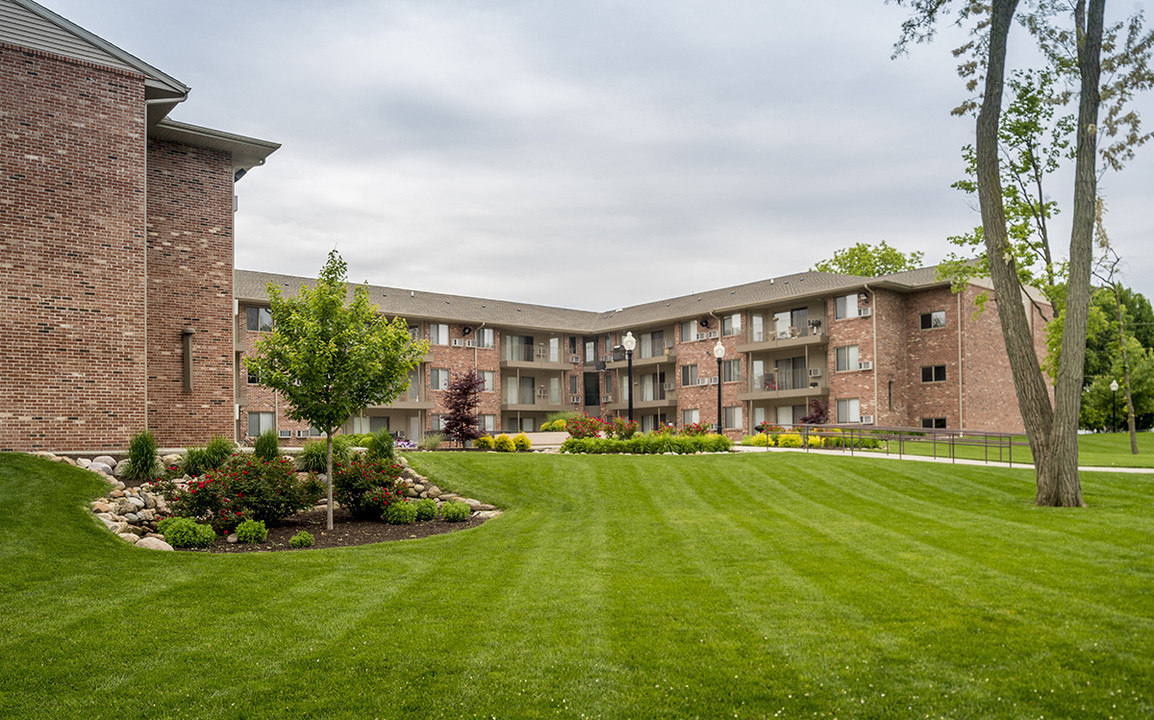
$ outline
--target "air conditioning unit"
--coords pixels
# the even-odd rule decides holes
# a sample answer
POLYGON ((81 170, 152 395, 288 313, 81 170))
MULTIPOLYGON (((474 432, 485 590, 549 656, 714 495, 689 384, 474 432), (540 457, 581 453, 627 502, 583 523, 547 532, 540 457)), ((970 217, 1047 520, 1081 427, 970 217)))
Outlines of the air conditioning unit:
POLYGON ((709 384, 709 378, 698 377, 695 384, 698 386, 704 386, 709 384))
POLYGON ((297 430, 297 434, 296 434, 298 438, 307 438, 309 434, 308 430, 297 430))
POLYGON ((536 348, 536 354, 539 358, 547 355, 547 348, 543 347, 536 348))
POLYGON ((602 402, 604 403, 608 403, 612 402, 612 395, 603 395, 602 398, 602 402))
POLYGON ((858 307, 858 317, 867 317, 872 315, 872 307, 858 307))
POLYGON ((872 361, 862 361, 858 363, 858 370, 873 370, 873 365, 872 361))
POLYGON ((580 404, 582 401, 582 395, 570 395, 570 404, 580 404))
POLYGON ((581 359, 580 355, 571 355, 570 358, 570 362, 574 364, 580 364, 581 360, 581 359))
POLYGON ((671 382, 666 382, 663 386, 664 390, 669 391, 674 390, 675 388, 675 384, 671 382))
POLYGON ((670 340, 666 340, 664 341, 663 342, 663 348, 665 349, 669 349, 673 348, 676 344, 672 341, 670 340))
POLYGON ((610 356, 608 355, 601 355, 600 358, 600 362, 602 363, 606 363, 610 361, 610 356))
POLYGON ((710 331, 707 335, 709 340, 710 339, 716 339, 720 337, 720 332, 716 330, 712 330, 714 331, 710 331))
POLYGON ((720 378, 716 377, 711 377, 707 379, 709 385, 715 385, 719 384, 719 382, 720 378))
POLYGON ((466 339, 463 345, 467 348, 473 348, 477 347, 477 342, 472 339, 466 339))
POLYGON ((808 371, 808 377, 815 378, 822 376, 822 368, 810 368, 808 371))
POLYGON ((540 397, 545 397, 549 394, 547 388, 539 388, 537 392, 537 396, 540 397))
POLYGON ((464 347, 464 340, 460 338, 455 338, 451 340, 451 347, 464 347))
POLYGON ((859 418, 859 422, 862 424, 874 424, 874 415, 861 415, 859 418))

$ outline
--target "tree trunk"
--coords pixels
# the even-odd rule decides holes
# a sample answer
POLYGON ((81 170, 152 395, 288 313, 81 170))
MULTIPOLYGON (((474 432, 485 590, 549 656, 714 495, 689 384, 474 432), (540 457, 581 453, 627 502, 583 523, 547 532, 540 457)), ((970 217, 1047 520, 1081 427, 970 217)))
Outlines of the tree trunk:
POLYGON ((1135 455, 1139 454, 1136 439, 1136 428, 1130 381, 1130 377, 1123 325, 1124 315, 1117 282, 1112 282, 1111 287, 1115 298, 1120 350, 1123 370, 1123 383, 1126 401, 1128 429, 1131 447, 1131 453, 1135 455))
POLYGON ((1002 332, 1014 380, 1015 394, 1034 458, 1039 487, 1050 465, 1050 444, 1053 415, 1045 379, 1040 368, 1013 258, 1008 241, 999 164, 998 130, 1000 121, 1007 39, 1018 0, 996 0, 993 4, 985 88, 976 128, 975 161, 984 238, 1002 332))
POLYGON ((326 482, 327 488, 327 530, 333 530, 333 449, 332 428, 326 429, 327 447, 327 460, 326 458, 327 470, 326 482))

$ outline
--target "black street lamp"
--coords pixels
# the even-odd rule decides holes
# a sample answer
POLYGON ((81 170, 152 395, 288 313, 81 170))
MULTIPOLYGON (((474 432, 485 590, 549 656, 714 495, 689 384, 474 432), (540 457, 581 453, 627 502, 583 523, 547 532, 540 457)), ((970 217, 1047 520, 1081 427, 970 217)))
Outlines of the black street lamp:
POLYGON ((622 344, 625 350, 627 362, 627 386, 628 408, 628 421, 634 422, 633 387, 633 353, 637 342, 630 330, 623 339, 622 344))
POLYGON ((722 360, 726 350, 719 339, 713 349, 713 353, 717 361, 717 419, 718 434, 723 434, 723 419, 722 396, 722 360))
POLYGON ((1112 394, 1112 415, 1111 432, 1117 432, 1116 419, 1116 394, 1119 386, 1116 380, 1112 380, 1110 387, 1112 394))

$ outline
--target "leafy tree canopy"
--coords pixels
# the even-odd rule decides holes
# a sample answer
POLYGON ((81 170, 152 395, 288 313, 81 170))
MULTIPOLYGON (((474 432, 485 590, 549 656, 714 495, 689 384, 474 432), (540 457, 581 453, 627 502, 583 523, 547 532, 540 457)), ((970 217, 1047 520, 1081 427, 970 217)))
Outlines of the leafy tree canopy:
POLYGON ((855 275, 865 277, 875 277, 915 269, 921 266, 924 253, 916 251, 906 254, 888 245, 884 240, 876 245, 861 243, 836 251, 832 258, 814 264, 813 270, 825 272, 855 275))

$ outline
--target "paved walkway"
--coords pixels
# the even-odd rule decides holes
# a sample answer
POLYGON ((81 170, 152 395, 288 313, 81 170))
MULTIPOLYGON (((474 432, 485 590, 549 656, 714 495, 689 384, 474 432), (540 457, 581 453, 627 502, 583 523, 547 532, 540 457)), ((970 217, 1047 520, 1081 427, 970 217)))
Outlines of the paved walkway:
MULTIPOLYGON (((987 461, 960 458, 936 457, 909 454, 885 453, 878 453, 866 451, 855 451, 851 457, 859 457, 885 459, 945 463, 950 464, 1010 468, 1032 468, 1032 464, 1016 463, 1012 465, 1005 462, 987 461)), ((850 457, 849 451, 826 449, 779 448, 767 448, 735 445, 734 450, 741 452, 794 452, 843 457, 850 457)), ((1154 474, 1154 468, 1079 466, 1079 472, 1095 472, 1149 474, 1154 474)))

